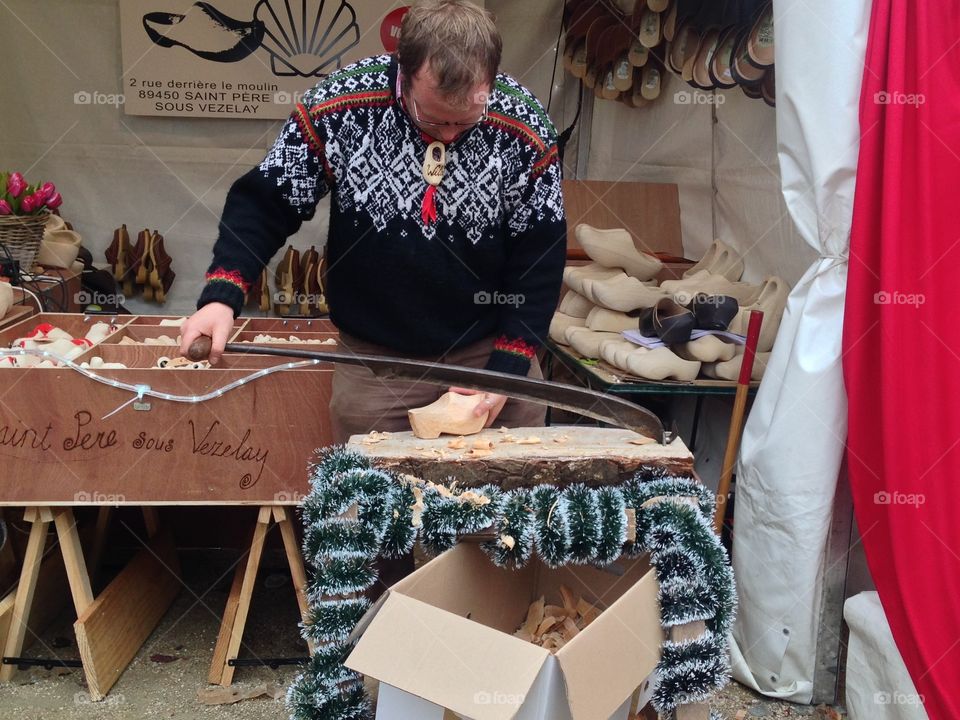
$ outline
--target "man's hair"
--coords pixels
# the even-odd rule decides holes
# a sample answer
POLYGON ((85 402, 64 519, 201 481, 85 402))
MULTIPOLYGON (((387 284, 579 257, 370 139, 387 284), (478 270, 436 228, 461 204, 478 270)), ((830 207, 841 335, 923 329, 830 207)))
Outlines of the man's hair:
POLYGON ((398 60, 402 73, 409 82, 427 62, 437 82, 439 93, 457 103, 468 103, 470 92, 481 83, 493 86, 500 62, 502 50, 502 41, 491 13, 465 0, 418 0, 403 18, 398 46, 398 60))

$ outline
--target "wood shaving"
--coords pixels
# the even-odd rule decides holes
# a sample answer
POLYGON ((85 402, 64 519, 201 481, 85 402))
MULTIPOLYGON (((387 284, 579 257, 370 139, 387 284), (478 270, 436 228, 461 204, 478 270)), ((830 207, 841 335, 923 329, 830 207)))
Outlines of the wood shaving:
POLYGON ((483 440, 475 440, 472 445, 473 449, 487 450, 491 450, 495 447, 493 441, 483 440))
POLYGON ((371 431, 370 433, 361 440, 361 443, 367 445, 374 445, 388 439, 391 434, 390 432, 371 431))
POLYGON ((464 454, 465 457, 476 458, 486 457, 492 455, 493 451, 488 449, 484 449, 472 448, 464 454))
POLYGON ((507 434, 502 437, 499 442, 502 443, 513 443, 517 442, 517 438, 511 434, 507 434))
POLYGON ((497 432, 502 433, 506 433, 508 432, 508 428, 505 426, 501 426, 498 430, 497 432))
POLYGON ((528 436, 517 441, 518 444, 524 445, 528 445, 539 444, 542 442, 541 438, 534 436, 528 436))
POLYGON ((500 541, 503 546, 511 550, 515 547, 516 541, 512 536, 508 535, 500 535, 500 541))
POLYGON ((461 436, 457 438, 448 442, 446 446, 450 449, 457 450, 462 449, 466 447, 466 443, 465 438, 461 436))
POLYGON ((568 436, 564 435, 561 435, 554 438, 553 441, 555 443, 561 444, 565 443, 569 440, 568 436))
POLYGON ((657 442, 653 438, 643 437, 635 438, 628 441, 631 444, 643 446, 642 445, 654 444, 657 442))
POLYGON ((547 604, 543 595, 529 606, 525 620, 513 635, 518 638, 537 645, 552 652, 561 649, 599 616, 600 612, 596 607, 580 597, 576 597, 570 589, 561 584, 560 591, 563 605, 547 604))

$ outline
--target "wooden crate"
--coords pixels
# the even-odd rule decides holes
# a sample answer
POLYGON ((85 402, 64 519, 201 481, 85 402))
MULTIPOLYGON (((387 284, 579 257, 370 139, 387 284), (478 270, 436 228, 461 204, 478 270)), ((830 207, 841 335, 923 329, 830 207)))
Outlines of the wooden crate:
MULTIPOLYGON (((149 397, 106 416, 136 396, 132 392, 95 381, 69 368, 2 368, 0 372, 0 450, 5 470, 0 476, 0 505, 18 506, 188 504, 297 504, 308 491, 306 465, 315 450, 333 442, 328 412, 333 366, 325 362, 306 368, 276 372, 196 405, 149 397)), ((287 364, 288 359, 227 353, 218 367, 204 370, 174 370, 155 367, 159 357, 179 355, 177 346, 120 344, 125 337, 139 342, 162 335, 177 338, 179 327, 161 327, 159 316, 118 316, 114 332, 75 361, 80 362, 99 355, 107 362, 124 362, 129 369, 96 370, 103 378, 181 396, 199 396, 213 392, 260 369, 287 364)), ((328 320, 238 319, 232 339, 251 339, 259 332, 281 337, 299 333, 337 339, 336 331, 328 320)), ((0 347, 9 347, 10 343, 45 321, 81 338, 98 318, 67 314, 44 313, 0 330, 0 347)), ((320 350, 337 346, 308 344, 290 346, 320 350)))

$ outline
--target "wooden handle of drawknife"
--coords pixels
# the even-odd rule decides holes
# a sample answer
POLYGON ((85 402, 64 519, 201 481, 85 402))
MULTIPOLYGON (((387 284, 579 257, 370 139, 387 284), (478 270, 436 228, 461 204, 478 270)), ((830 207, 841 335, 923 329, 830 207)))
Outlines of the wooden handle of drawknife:
POLYGON ((205 335, 201 335, 195 340, 189 346, 186 354, 187 358, 193 362, 197 362, 208 359, 212 348, 212 338, 205 335))
POLYGON ((750 315, 744 355, 739 376, 723 462, 716 498, 716 505, 714 521, 715 530, 718 535, 722 533, 723 521, 735 463, 739 449, 750 384, 763 316, 763 312, 755 310, 750 315))

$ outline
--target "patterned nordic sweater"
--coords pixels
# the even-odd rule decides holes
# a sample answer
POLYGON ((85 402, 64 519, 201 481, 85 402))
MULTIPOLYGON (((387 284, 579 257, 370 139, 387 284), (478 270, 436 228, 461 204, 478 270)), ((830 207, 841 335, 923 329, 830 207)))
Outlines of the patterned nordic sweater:
POLYGON ((566 233, 555 130, 539 102, 512 78, 499 74, 485 120, 447 146, 445 174, 436 194, 437 221, 426 224, 420 214, 427 184, 420 172, 427 143, 396 97, 397 63, 389 54, 365 59, 333 74, 312 89, 296 107, 264 161, 234 183, 227 196, 211 266, 197 307, 216 301, 226 303, 239 315, 245 292, 290 235, 313 216, 318 200, 331 193, 331 209, 327 247, 327 297, 333 322, 341 331, 403 353, 438 356, 490 336, 496 339, 487 368, 523 375, 546 334, 558 297, 566 250, 566 233))

